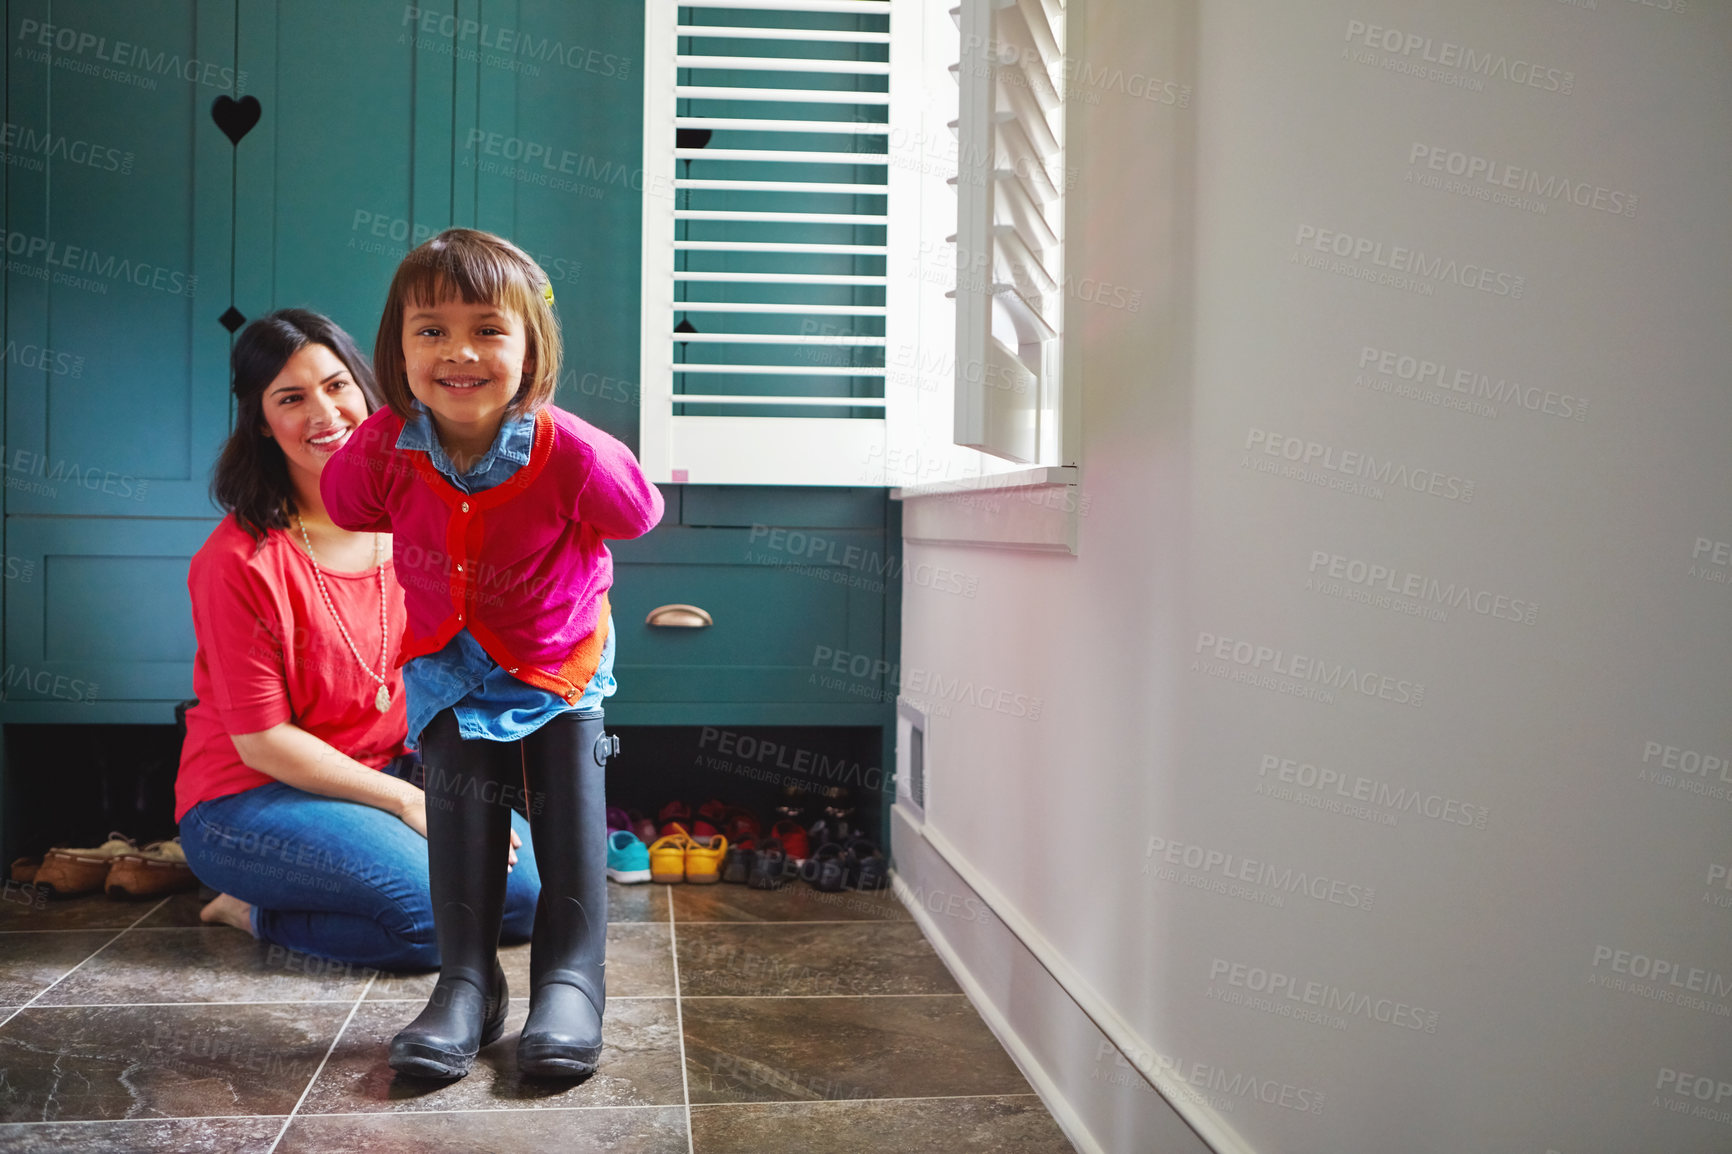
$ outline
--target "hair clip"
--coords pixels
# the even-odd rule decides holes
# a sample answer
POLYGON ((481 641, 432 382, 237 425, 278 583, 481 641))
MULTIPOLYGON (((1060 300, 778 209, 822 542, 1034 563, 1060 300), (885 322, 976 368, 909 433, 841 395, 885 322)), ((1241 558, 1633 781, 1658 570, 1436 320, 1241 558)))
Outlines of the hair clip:
POLYGON ((554 292, 550 281, 544 284, 543 291, 543 297, 549 307, 553 307, 555 300, 554 292))

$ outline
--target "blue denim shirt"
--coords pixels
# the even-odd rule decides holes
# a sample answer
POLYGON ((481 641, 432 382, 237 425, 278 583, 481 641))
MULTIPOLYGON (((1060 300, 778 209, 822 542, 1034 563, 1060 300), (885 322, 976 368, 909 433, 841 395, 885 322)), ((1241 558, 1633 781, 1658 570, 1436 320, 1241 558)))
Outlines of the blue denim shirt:
MULTIPOLYGON (((467 629, 460 630, 441 651, 409 660, 404 667, 408 722, 407 746, 417 749, 419 733, 443 709, 452 707, 462 738, 514 741, 536 730, 560 712, 596 710, 618 688, 612 676, 615 644, 610 618, 609 631, 596 672, 577 702, 569 705, 563 698, 512 677, 493 661, 467 629)), ((471 495, 503 483, 530 459, 535 423, 533 415, 503 421, 492 445, 468 472, 459 474, 438 440, 429 410, 416 399, 414 419, 406 421, 395 446, 399 449, 427 452, 431 464, 458 489, 471 495)))

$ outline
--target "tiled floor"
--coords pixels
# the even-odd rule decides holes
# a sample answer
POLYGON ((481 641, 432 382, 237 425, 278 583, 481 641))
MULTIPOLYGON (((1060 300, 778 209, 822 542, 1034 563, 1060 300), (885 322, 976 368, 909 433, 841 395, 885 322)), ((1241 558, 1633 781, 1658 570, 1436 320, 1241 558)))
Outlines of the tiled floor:
POLYGON ((327 964, 252 941, 237 930, 199 925, 194 895, 133 906, 94 896, 35 906, 0 901, 0 1151, 431 1152, 551 1150, 719 1154, 830 1150, 1058 1154, 1072 1149, 901 906, 891 894, 820 895, 797 883, 773 894, 732 886, 610 886, 609 981, 605 1052, 597 1075, 578 1085, 522 1079, 513 1062, 516 1034, 527 1011, 528 945, 502 950, 513 1002, 505 1036, 482 1052, 470 1076, 446 1086, 399 1079, 386 1064, 386 1042, 424 1003, 433 975, 392 975, 327 964))

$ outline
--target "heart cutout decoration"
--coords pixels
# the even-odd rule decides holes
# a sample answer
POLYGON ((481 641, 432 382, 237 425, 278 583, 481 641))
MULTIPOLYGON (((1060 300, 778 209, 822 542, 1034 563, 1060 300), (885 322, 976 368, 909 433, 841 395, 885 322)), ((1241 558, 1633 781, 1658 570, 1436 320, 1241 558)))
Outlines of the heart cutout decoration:
POLYGON ((261 104, 255 96, 247 95, 237 101, 226 95, 216 97, 212 107, 212 118, 233 144, 237 145, 241 140, 260 120, 262 113, 261 104))

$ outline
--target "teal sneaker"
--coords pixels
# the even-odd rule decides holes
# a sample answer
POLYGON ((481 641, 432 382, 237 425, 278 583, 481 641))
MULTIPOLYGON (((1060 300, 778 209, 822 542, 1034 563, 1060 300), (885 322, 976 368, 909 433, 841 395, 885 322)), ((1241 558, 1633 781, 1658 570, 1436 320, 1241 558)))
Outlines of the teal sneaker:
POLYGON ((628 830, 615 830, 609 835, 607 849, 607 875, 610 880, 624 884, 648 883, 651 879, 650 863, 648 849, 636 835, 628 830))

